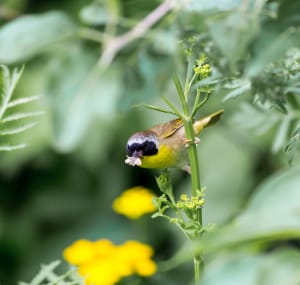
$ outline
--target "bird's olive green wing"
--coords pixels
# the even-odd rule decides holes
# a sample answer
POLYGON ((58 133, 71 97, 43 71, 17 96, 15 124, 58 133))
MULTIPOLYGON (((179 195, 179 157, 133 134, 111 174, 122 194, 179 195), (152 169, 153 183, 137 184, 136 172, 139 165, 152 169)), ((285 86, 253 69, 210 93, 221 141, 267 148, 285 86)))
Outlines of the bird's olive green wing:
POLYGON ((178 129, 180 129, 183 125, 183 124, 182 120, 178 118, 178 119, 173 120, 165 123, 154 126, 151 130, 155 132, 161 140, 162 139, 172 136, 178 129))

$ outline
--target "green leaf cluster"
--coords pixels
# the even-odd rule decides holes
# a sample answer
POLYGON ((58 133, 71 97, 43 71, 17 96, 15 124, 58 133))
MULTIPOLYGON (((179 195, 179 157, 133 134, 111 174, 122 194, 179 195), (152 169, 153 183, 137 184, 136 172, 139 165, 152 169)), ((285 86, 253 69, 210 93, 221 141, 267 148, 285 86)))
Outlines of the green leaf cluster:
MULTIPOLYGON (((292 0, 256 1, 227 0, 223 1, 177 1, 170 12, 141 36, 121 49, 105 69, 99 63, 107 45, 132 28, 163 1, 140 1, 132 0, 94 1, 86 3, 82 1, 47 1, 3 0, 0 5, 0 64, 7 66, 1 68, 1 107, 0 139, 2 150, 11 150, 29 143, 32 147, 19 151, 1 152, 0 201, 0 283, 15 284, 17 279, 29 280, 41 260, 57 259, 65 245, 73 241, 75 235, 91 237, 110 236, 119 241, 139 237, 151 241, 159 253, 157 258, 165 259, 178 249, 182 236, 169 229, 168 223, 144 220, 134 225, 113 216, 108 206, 118 191, 139 183, 155 188, 147 171, 129 168, 123 165, 126 140, 131 133, 168 120, 178 114, 169 108, 176 107, 172 78, 175 73, 184 78, 186 70, 186 58, 200 59, 204 53, 207 58, 197 66, 203 68, 208 61, 211 68, 201 70, 206 77, 194 85, 198 103, 190 108, 196 110, 209 97, 201 112, 208 114, 223 104, 225 112, 221 123, 205 133, 197 150, 200 155, 202 183, 207 186, 203 211, 204 229, 208 223, 218 224, 214 231, 204 233, 204 240, 197 242, 193 249, 204 251, 206 268, 200 284, 299 284, 299 223, 298 208, 299 170, 296 166, 299 147, 299 1, 292 0), (48 108, 43 116, 33 116, 42 110, 34 106, 41 100, 33 94, 42 94, 48 108), (161 114, 130 108, 143 103, 165 112, 161 114), (168 109, 157 108, 157 98, 160 94, 164 97, 168 109), (276 172, 287 167, 287 159, 293 168, 280 175, 276 172), (20 81, 20 69, 14 68, 24 64, 26 68, 20 81), (284 148, 288 156, 281 156, 284 148), (264 181, 272 173, 274 178, 264 181), (31 143, 37 137, 37 144, 31 143)), ((186 284, 191 279, 189 269, 179 266, 170 273, 159 273, 148 283, 163 284, 186 284)), ((158 202, 164 215, 174 205, 180 208, 185 219, 190 213, 176 199, 172 202, 169 189, 158 202)), ((181 174, 174 179, 179 188, 188 188, 181 174)), ((197 230, 197 226, 191 225, 190 229, 197 230)), ((180 197, 175 189, 173 196, 180 197)))

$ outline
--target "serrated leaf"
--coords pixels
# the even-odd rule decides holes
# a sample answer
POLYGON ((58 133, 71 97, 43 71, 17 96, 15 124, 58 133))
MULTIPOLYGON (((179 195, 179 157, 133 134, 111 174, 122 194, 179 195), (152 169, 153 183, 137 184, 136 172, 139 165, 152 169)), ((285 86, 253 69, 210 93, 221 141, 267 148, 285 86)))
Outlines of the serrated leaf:
POLYGON ((75 33, 76 29, 75 25, 67 15, 62 12, 54 11, 38 15, 22 16, 4 25, 0 29, 0 62, 7 64, 11 64, 16 62, 25 60, 47 49, 53 44, 63 40, 75 33))

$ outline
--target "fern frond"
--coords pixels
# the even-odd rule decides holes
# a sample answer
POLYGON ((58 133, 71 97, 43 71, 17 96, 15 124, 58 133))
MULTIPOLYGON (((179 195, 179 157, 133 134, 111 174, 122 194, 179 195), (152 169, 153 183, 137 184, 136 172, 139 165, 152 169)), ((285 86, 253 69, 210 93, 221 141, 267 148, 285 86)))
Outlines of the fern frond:
POLYGON ((0 67, 2 69, 3 79, 3 88, 2 101, 0 109, 0 121, 8 107, 8 105, 14 90, 17 84, 17 83, 21 76, 24 68, 22 66, 19 70, 17 69, 13 70, 11 76, 9 70, 6 66, 2 65, 0 67))
POLYGON ((15 99, 12 99, 13 93, 20 78, 24 69, 23 67, 18 69, 16 68, 10 71, 8 67, 0 64, 0 86, 2 87, 0 90, 0 137, 10 136, 8 137, 13 141, 7 142, 3 139, 0 146, 0 152, 7 152, 27 147, 24 142, 14 142, 12 139, 14 136, 22 133, 35 126, 38 122, 28 122, 31 118, 43 115, 44 112, 28 110, 24 111, 14 107, 20 107, 23 105, 28 104, 39 99, 42 96, 32 96, 15 99), (9 112, 6 111, 9 109, 9 112))

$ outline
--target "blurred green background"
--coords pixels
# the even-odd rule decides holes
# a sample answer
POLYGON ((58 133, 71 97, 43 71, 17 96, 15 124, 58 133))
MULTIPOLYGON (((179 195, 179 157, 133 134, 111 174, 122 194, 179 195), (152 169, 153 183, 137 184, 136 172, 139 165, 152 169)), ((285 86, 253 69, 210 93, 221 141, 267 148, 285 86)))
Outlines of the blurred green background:
MULTIPOLYGON (((175 72, 184 78, 185 66, 184 48, 191 48, 198 57, 205 52, 213 69, 213 76, 220 79, 213 96, 197 116, 206 115, 221 108, 226 109, 223 118, 217 125, 204 131, 198 148, 199 152, 202 183, 206 188, 204 215, 205 223, 226 224, 242 211, 258 185, 275 172, 289 169, 287 154, 283 151, 297 125, 299 114, 287 119, 286 112, 298 110, 299 104, 299 37, 300 7, 297 1, 211 1, 192 1, 188 4, 178 1, 178 6, 143 36, 122 49, 106 70, 99 74, 94 69, 104 47, 90 37, 91 32, 107 33, 111 36, 120 34, 131 28, 162 2, 160 1, 120 0, 87 2, 81 0, 65 1, 2 0, 0 4, 0 63, 12 68, 25 65, 24 72, 14 94, 15 98, 41 95, 41 99, 26 107, 45 112, 38 120, 38 125, 21 135, 11 138, 9 142, 24 141, 29 145, 24 149, 0 154, 0 284, 10 285, 22 280, 30 280, 38 271, 40 264, 62 258, 62 250, 77 239, 86 238, 94 240, 106 237, 119 244, 128 239, 134 239, 151 244, 155 249, 156 260, 165 260, 174 254, 184 242, 181 232, 165 221, 146 216, 137 221, 131 221, 113 212, 111 206, 112 202, 123 190, 138 185, 146 186, 159 195, 154 177, 159 171, 132 168, 124 164, 126 140, 134 132, 174 118, 170 115, 151 111, 139 105, 145 103, 164 106, 160 96, 165 95, 176 104, 176 97, 172 77, 175 72), (268 108, 262 107, 263 103, 269 103, 268 108), (271 71, 265 68, 272 63, 271 71)), ((154 284, 185 284, 192 280, 192 267, 188 264, 167 272, 158 273, 153 279, 154 284)), ((171 170, 176 193, 186 192, 189 186, 188 175, 180 170, 171 170)), ((296 155, 293 164, 299 160, 296 155)))

